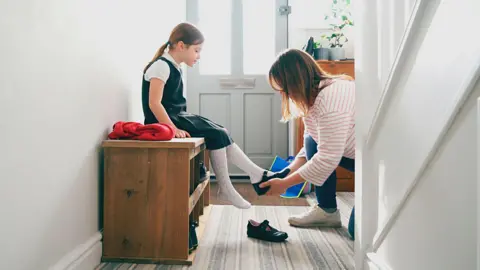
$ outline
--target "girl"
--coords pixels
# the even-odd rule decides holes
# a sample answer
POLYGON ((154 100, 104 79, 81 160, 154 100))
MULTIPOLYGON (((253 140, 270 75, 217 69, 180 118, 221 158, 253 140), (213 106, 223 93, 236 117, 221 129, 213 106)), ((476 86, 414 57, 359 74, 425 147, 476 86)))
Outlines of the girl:
MULTIPOLYGON (((354 172, 355 146, 355 84, 350 78, 343 76, 332 76, 323 71, 310 55, 300 50, 291 49, 280 54, 269 71, 269 82, 273 89, 280 92, 282 96, 282 108, 284 120, 291 119, 293 115, 290 109, 290 100, 296 106, 303 117, 305 125, 304 146, 290 166, 291 173, 285 179, 277 178, 261 184, 260 187, 271 187, 266 194, 275 195, 283 193, 287 187, 310 180, 315 186, 318 204, 305 214, 289 217, 289 224, 296 226, 318 226, 337 227, 342 225, 336 202, 336 177, 335 170, 338 165, 354 172)), ((353 209, 352 211, 349 231, 353 238, 353 209)))
POLYGON ((211 163, 219 186, 218 195, 219 199, 228 201, 238 208, 245 209, 251 207, 250 203, 243 199, 234 188, 229 178, 227 158, 250 176, 251 182, 259 193, 259 183, 275 177, 284 177, 285 174, 274 174, 263 169, 254 164, 233 141, 228 132, 223 126, 201 116, 192 114, 186 112, 186 100, 184 96, 182 74, 180 64, 184 63, 191 67, 200 59, 200 54, 204 40, 202 33, 193 25, 188 23, 181 23, 174 28, 167 42, 161 46, 153 58, 144 70, 142 88, 142 105, 146 124, 157 123, 166 123, 175 128, 175 138, 198 137, 205 137, 206 147, 209 151, 211 163))

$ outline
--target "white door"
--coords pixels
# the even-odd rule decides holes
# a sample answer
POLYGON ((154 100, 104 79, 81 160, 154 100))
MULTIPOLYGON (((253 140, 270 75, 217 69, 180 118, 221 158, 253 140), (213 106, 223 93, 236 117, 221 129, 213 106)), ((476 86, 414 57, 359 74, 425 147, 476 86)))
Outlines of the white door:
MULTIPOLYGON (((187 20, 200 28, 206 38, 199 63, 193 68, 188 68, 187 79, 187 88, 188 111, 208 118, 226 127, 231 133, 234 140, 257 165, 268 169, 276 155, 286 157, 288 148, 288 131, 287 124, 281 122, 281 99, 278 93, 274 92, 268 84, 267 77, 268 70, 278 52, 287 48, 287 14, 285 9, 288 0, 187 0, 187 20)), ((230 166, 231 175, 243 175, 244 173, 234 166, 230 166)))

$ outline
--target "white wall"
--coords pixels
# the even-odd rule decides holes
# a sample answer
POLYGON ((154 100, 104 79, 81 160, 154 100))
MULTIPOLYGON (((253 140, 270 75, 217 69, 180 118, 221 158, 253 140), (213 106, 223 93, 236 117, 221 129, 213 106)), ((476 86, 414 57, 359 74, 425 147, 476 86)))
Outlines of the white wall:
POLYGON ((166 41, 173 25, 184 19, 185 1, 76 0, 72 1, 48 0, 7 0, 0 2, 0 97, 1 161, 0 202, 2 247, 0 251, 0 269, 22 270, 45 269, 54 265, 70 252, 93 236, 99 229, 99 146, 113 123, 119 120, 129 120, 142 121, 140 98, 141 73, 143 67, 151 58, 159 46, 166 41))
MULTIPOLYGON (((468 30, 461 26, 473 23, 480 4, 477 0, 436 0, 422 2, 427 4, 419 15, 420 20, 407 47, 404 62, 397 71, 391 92, 391 96, 380 116, 378 129, 367 146, 361 141, 359 145, 363 172, 359 184, 361 197, 356 200, 362 204, 360 223, 360 247, 365 248, 372 243, 373 234, 380 232, 410 187, 429 153, 436 149, 434 144, 459 98, 468 89, 467 85, 472 82, 470 77, 480 61, 480 39, 473 39, 461 50, 455 50, 447 54, 441 52, 445 32, 453 31, 460 35, 467 34, 468 30)), ((476 137, 475 100, 480 94, 479 85, 454 124, 434 161, 424 175, 420 179, 420 183, 378 250, 379 257, 393 269, 473 269, 476 262, 476 188, 476 137)), ((362 47, 357 53, 359 60, 370 72, 356 75, 360 110, 357 119, 357 138, 365 139, 374 109, 378 103, 377 94, 367 94, 370 99, 362 97, 365 91, 370 91, 368 85, 385 85, 392 65, 390 50, 385 51, 382 41, 390 41, 396 38, 386 38, 382 32, 401 28, 382 24, 382 30, 377 30, 377 36, 371 36, 379 48, 362 47), (368 64, 368 56, 376 55, 376 66, 368 64), (373 78, 371 72, 377 70, 377 77, 373 78)), ((384 12, 377 13, 375 20, 363 14, 364 30, 377 25, 374 21, 383 21, 384 12)), ((379 6, 367 1, 363 1, 367 10, 388 7, 389 2, 384 2, 379 6)))
POLYGON ((377 229, 377 221, 376 210, 372 212, 372 208, 377 208, 377 183, 376 168, 371 168, 372 164, 368 162, 373 159, 373 151, 364 151, 364 145, 383 91, 404 34, 413 9, 414 0, 402 1, 378 1, 357 0, 352 1, 355 24, 354 32, 355 46, 355 66, 357 95, 356 96, 356 142, 357 146, 356 159, 356 181, 355 185, 356 201, 356 239, 355 243, 356 255, 356 264, 360 266, 364 259, 361 251, 369 246, 377 229), (362 217, 366 211, 366 217, 362 217))
POLYGON ((384 242, 380 247, 378 253, 392 269, 409 269, 413 270, 432 269, 444 270, 455 269, 476 269, 477 220, 477 126, 478 122, 477 109, 477 100, 480 95, 480 81, 449 132, 445 141, 414 193, 384 242))

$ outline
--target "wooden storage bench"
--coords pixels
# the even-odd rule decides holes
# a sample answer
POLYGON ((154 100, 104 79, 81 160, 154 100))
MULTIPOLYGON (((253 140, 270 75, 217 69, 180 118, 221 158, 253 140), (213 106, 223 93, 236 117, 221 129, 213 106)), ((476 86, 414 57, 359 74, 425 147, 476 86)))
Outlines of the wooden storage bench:
POLYGON ((209 167, 203 138, 187 138, 161 141, 105 140, 102 145, 104 149, 104 204, 103 261, 131 262, 135 263, 192 264, 196 251, 189 255, 189 221, 197 221, 201 224, 197 229, 197 236, 200 242, 210 210, 209 206, 210 178, 207 170, 206 180, 196 186, 200 177, 200 163, 204 161, 205 167, 209 167))

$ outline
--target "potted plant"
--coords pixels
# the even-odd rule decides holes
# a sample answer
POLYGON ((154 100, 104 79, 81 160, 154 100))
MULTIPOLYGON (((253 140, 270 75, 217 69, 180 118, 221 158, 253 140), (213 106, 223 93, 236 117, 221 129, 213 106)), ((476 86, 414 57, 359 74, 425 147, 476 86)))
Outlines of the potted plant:
POLYGON ((322 42, 318 41, 314 43, 314 59, 317 60, 329 60, 330 54, 330 49, 328 48, 324 48, 322 42))
POLYGON ((328 20, 331 27, 332 28, 331 33, 322 36, 329 41, 330 45, 330 60, 339 60, 345 58, 345 51, 343 47, 348 41, 348 39, 343 32, 346 27, 354 25, 351 18, 350 5, 350 0, 332 0, 332 6, 329 14, 325 14, 325 20, 328 20))
POLYGON ((345 58, 345 51, 343 47, 348 41, 348 39, 342 32, 338 31, 335 31, 327 35, 323 35, 323 37, 329 41, 330 47, 330 60, 340 60, 345 58))

